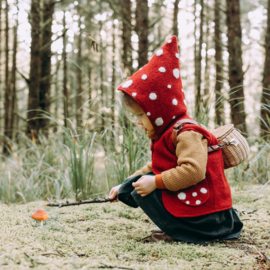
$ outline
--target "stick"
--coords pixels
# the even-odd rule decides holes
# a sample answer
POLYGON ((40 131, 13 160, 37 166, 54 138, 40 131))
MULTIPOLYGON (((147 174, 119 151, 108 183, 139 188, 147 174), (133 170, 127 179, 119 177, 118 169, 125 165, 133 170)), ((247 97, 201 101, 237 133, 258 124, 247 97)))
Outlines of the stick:
POLYGON ((96 198, 92 200, 88 200, 80 201, 82 200, 75 202, 69 203, 68 201, 65 203, 49 203, 44 206, 56 207, 60 207, 58 208, 69 206, 79 205, 83 204, 100 203, 111 202, 116 200, 114 199, 111 200, 107 198, 96 198))

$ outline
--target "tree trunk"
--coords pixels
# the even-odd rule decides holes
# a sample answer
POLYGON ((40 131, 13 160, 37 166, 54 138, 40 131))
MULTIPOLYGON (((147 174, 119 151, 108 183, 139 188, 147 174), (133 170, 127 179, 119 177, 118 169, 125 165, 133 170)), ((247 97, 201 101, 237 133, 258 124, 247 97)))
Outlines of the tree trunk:
POLYGON ((229 74, 230 96, 231 116, 232 122, 236 127, 246 134, 246 119, 244 102, 245 100, 244 96, 243 77, 244 75, 242 69, 243 64, 242 59, 242 51, 241 47, 242 37, 242 33, 240 21, 240 7, 239 0, 226 0, 227 6, 227 13, 228 41, 229 63, 229 74))
MULTIPOLYGON (((56 98, 55 102, 54 115, 54 116, 56 120, 59 116, 59 108, 60 104, 59 103, 59 99, 60 95, 59 94, 58 79, 59 75, 60 61, 58 61, 56 66, 54 87, 54 95, 56 98)), ((56 123, 54 123, 53 128, 53 132, 56 133, 58 129, 58 124, 56 123)))
MULTIPOLYGON (((209 70, 209 58, 208 54, 210 39, 209 40, 210 34, 210 18, 212 14, 210 13, 209 4, 209 0, 205 5, 205 11, 206 15, 205 20, 205 25, 207 29, 206 31, 205 42, 206 45, 205 50, 206 51, 205 58, 204 80, 204 97, 205 103, 204 101, 205 107, 209 105, 208 103, 209 97, 210 80, 209 79, 210 75, 209 70)), ((209 111, 208 109, 207 111, 209 111)))
POLYGON ((34 118, 37 117, 38 113, 35 109, 39 109, 39 99, 40 81, 41 71, 40 48, 40 0, 32 0, 31 5, 31 9, 30 13, 32 30, 31 28, 31 54, 30 67, 30 71, 29 80, 30 78, 29 87, 28 105, 27 120, 28 118, 27 125, 27 132, 28 136, 32 136, 33 140, 38 134, 38 120, 34 118))
MULTIPOLYGON (((111 117, 112 121, 111 122, 112 130, 116 129, 115 128, 116 119, 115 118, 115 95, 116 79, 115 62, 116 48, 116 39, 115 41, 116 33, 116 29, 114 21, 113 24, 112 43, 112 73, 111 92, 111 117)), ((113 131, 111 134, 112 138, 111 139, 111 145, 112 151, 115 151, 115 136, 113 131)), ((113 19, 115 19, 114 17, 113 19)))
MULTIPOLYGON (((101 128, 102 132, 105 128, 105 118, 104 120, 105 114, 105 90, 104 83, 103 58, 103 42, 101 34, 100 36, 100 63, 99 61, 100 69, 100 82, 101 100, 101 108, 102 106, 101 113, 101 120, 102 118, 101 128)), ((103 24, 101 20, 100 19, 99 26, 99 33, 101 33, 103 26, 103 24)), ((99 3, 99 12, 102 13, 102 1, 100 0, 99 3)))
POLYGON ((4 135, 5 137, 3 150, 3 154, 8 154, 10 147, 8 143, 8 139, 11 139, 12 135, 11 136, 12 132, 10 124, 11 124, 11 98, 9 80, 9 22, 8 13, 9 9, 8 0, 6 0, 5 3, 6 7, 5 14, 5 61, 5 99, 4 108, 5 112, 4 123, 4 135))
POLYGON ((269 141, 270 137, 270 118, 269 120, 270 112, 270 60, 270 0, 268 0, 268 10, 267 25, 265 41, 265 59, 263 75, 263 89, 261 99, 261 120, 260 124, 261 130, 261 136, 263 137, 267 135, 268 135, 266 139, 269 141))
POLYGON ((136 0, 137 5, 136 12, 136 31, 139 39, 138 52, 138 68, 139 68, 147 64, 148 60, 148 9, 149 11, 148 5, 148 1, 146 0, 136 0))
MULTIPOLYGON (((2 42, 1 44, 2 36, 2 0, 0 0, 0 59, 2 59, 2 42)), ((2 72, 1 74, 2 68, 2 61, 0 61, 0 104, 2 104, 2 72)), ((0 130, 2 130, 2 117, 0 117, 0 130)), ((1 105, 0 107, 1 109, 1 105)))
POLYGON ((131 17, 132 12, 131 9, 131 1, 129 0, 121 0, 122 13, 126 20, 122 20, 122 33, 123 49, 122 60, 124 67, 124 77, 130 77, 134 71, 133 68, 132 52, 131 35, 132 37, 131 28, 132 28, 131 17))
MULTIPOLYGON (((174 34, 177 38, 177 39, 179 38, 178 23, 178 15, 179 9, 178 7, 180 0, 175 0, 174 4, 174 8, 173 23, 173 36, 174 34)), ((182 48, 178 45, 179 56, 181 54, 180 49, 182 48)))
MULTIPOLYGON (((41 57, 41 80, 40 84, 39 103, 40 109, 49 113, 50 109, 50 99, 51 77, 51 57, 52 53, 51 51, 52 29, 52 25, 54 10, 55 0, 43 0, 43 13, 42 28, 43 26, 42 32, 41 57)), ((46 134, 48 131, 48 127, 49 121, 48 119, 40 118, 39 121, 39 126, 46 134)))
POLYGON ((222 94, 221 92, 223 85, 223 70, 222 49, 222 44, 220 26, 220 0, 215 0, 215 64, 216 72, 215 93, 215 102, 216 120, 218 125, 223 125, 224 123, 224 98, 222 98, 222 94))
MULTIPOLYGON (((15 25, 13 29, 13 55, 12 64, 11 83, 12 102, 11 111, 11 132, 12 130, 11 136, 12 134, 11 138, 13 139, 14 131, 14 127, 15 117, 17 117, 17 115, 15 113, 17 107, 16 102, 17 102, 16 83, 16 79, 17 59, 17 40, 18 20, 18 11, 15 25)), ((19 8, 18 5, 18 0, 16 2, 16 7, 19 8)))
POLYGON ((202 106, 201 105, 202 98, 201 100, 201 69, 202 53, 203 33, 203 25, 204 13, 203 15, 204 9, 204 4, 203 0, 201 0, 200 3, 201 7, 200 16, 200 30, 199 43, 197 53, 195 56, 195 87, 196 91, 195 98, 195 114, 197 118, 199 114, 202 106))
POLYGON ((83 126, 82 115, 82 70, 81 72, 82 64, 82 35, 81 20, 81 16, 79 16, 79 26, 78 24, 80 31, 79 29, 78 44, 77 63, 78 67, 77 68, 77 84, 76 103, 76 119, 77 127, 81 127, 83 126))
POLYGON ((116 36, 115 31, 115 25, 113 22, 112 46, 112 67, 113 65, 112 71, 112 75, 111 92, 111 100, 112 116, 111 114, 112 119, 112 123, 114 123, 115 119, 115 93, 116 79, 115 62, 116 47, 115 36, 116 36))
POLYGON ((67 129, 67 118, 69 117, 68 112, 68 100, 69 100, 67 88, 67 62, 66 43, 67 43, 66 36, 66 18, 65 13, 64 11, 63 18, 63 50, 62 54, 63 64, 63 100, 64 118, 64 124, 67 129))

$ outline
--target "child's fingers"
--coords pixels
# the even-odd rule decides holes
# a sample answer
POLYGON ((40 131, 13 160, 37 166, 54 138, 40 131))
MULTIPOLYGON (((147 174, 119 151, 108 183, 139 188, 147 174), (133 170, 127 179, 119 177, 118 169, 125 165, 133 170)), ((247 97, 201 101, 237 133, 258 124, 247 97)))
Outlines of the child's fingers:
POLYGON ((137 182, 133 182, 132 185, 134 187, 139 187, 140 185, 141 184, 137 182))

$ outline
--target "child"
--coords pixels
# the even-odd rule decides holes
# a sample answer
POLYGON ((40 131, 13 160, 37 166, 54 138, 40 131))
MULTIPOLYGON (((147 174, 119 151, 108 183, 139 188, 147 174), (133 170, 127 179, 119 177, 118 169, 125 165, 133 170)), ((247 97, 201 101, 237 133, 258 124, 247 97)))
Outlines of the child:
POLYGON ((118 200, 132 207, 140 207, 161 230, 153 230, 151 238, 153 241, 166 240, 185 241, 195 243, 207 242, 219 239, 229 239, 238 238, 243 225, 232 207, 232 202, 230 188, 225 176, 221 149, 208 154, 207 146, 219 144, 217 139, 203 127, 191 124, 185 124, 182 130, 177 135, 177 144, 175 149, 172 140, 173 126, 178 121, 184 119, 192 119, 187 113, 186 102, 180 75, 178 47, 176 38, 174 35, 152 58, 150 62, 117 88, 124 93, 123 100, 129 111, 137 117, 139 123, 147 132, 152 141, 152 161, 144 167, 125 180, 123 184, 112 188, 108 198, 118 200))

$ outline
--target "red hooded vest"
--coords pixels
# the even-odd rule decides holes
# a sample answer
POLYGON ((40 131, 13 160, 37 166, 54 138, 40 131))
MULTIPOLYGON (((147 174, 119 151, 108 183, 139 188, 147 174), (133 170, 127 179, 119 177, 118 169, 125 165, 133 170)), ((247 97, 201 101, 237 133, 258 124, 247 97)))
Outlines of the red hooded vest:
MULTIPOLYGON (((177 159, 172 141, 172 131, 174 123, 181 119, 190 118, 187 114, 186 102, 181 80, 178 49, 176 37, 174 35, 164 46, 160 48, 148 63, 125 82, 119 86, 118 90, 122 91, 130 95, 141 107, 147 115, 152 124, 155 129, 158 138, 152 141, 151 149, 152 151, 152 169, 155 174, 159 174, 164 171, 177 167, 177 159)), ((221 150, 209 154, 208 159, 205 178, 196 185, 183 190, 175 192, 167 190, 162 190, 162 197, 163 203, 168 212, 177 217, 194 217, 212 213, 231 208, 232 202, 230 188, 225 176, 222 154, 221 150)), ((214 135, 202 127, 186 124, 181 132, 191 130, 198 132, 207 138, 208 145, 214 145, 219 143, 214 135)))

